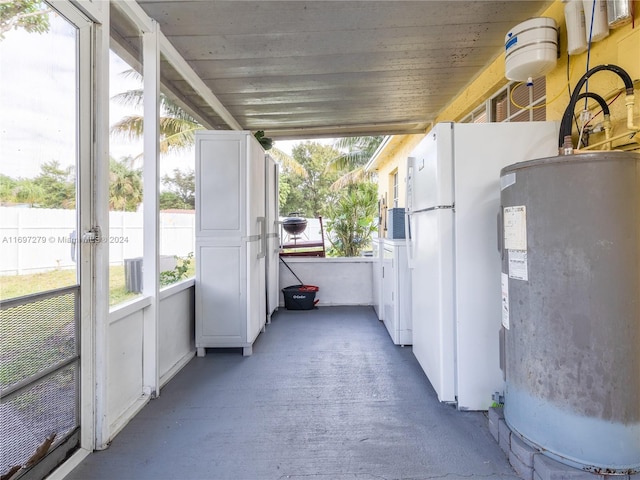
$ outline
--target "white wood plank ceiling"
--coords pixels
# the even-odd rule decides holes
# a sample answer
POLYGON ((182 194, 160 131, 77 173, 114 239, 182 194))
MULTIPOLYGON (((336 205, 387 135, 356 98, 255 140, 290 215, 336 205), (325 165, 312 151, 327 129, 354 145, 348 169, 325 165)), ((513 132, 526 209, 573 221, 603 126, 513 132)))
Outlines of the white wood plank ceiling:
MULTIPOLYGON (((551 0, 467 1, 298 1, 137 0, 143 10, 160 24, 162 32, 211 91, 245 130, 264 130, 273 138, 301 138, 380 134, 419 133, 488 64, 502 52, 505 32, 520 22, 538 15, 551 4, 551 0)), ((161 68, 164 83, 212 128, 229 128, 216 112, 164 61, 161 68)), ((126 28, 119 32, 126 37, 126 28)))

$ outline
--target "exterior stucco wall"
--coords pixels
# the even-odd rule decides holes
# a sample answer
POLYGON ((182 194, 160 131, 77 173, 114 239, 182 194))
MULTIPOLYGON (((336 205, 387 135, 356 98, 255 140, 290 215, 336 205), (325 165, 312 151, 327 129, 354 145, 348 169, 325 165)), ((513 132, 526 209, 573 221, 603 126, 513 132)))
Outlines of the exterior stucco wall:
MULTIPOLYGON (((399 197, 398 207, 403 208, 406 206, 406 186, 407 158, 416 145, 426 136, 424 135, 414 135, 394 136, 390 141, 382 156, 380 156, 377 168, 378 176, 378 186, 379 198, 386 198, 388 209, 393 207, 392 179, 391 176, 397 169, 398 173, 399 197)), ((384 232, 380 232, 380 236, 384 236, 384 232)))
MULTIPOLYGON (((569 100, 568 83, 572 89, 586 70, 587 53, 569 57, 569 83, 567 79, 567 56, 566 52, 567 36, 564 18, 564 4, 558 0, 540 15, 554 18, 559 26, 561 54, 556 66, 546 77, 547 120, 560 120, 569 100)), ((592 44, 589 62, 589 68, 603 64, 615 64, 626 70, 634 81, 640 79, 640 15, 640 8, 635 8, 635 16, 634 23, 610 30, 610 35, 601 41, 592 44)), ((456 97, 437 115, 432 125, 443 121, 458 121, 506 85, 508 81, 505 77, 505 55, 502 53, 489 65, 456 97)), ((391 198, 389 179, 389 174, 397 168, 403 179, 406 175, 406 159, 424 135, 393 136, 378 158, 376 168, 378 172, 379 194, 391 198)), ((607 72, 599 72, 589 79, 589 90, 603 96, 607 102, 611 102, 624 85, 617 75, 607 72)), ((615 134, 624 132, 626 124, 626 110, 623 93, 611 106, 611 117, 615 134)), ((640 95, 636 95, 635 110, 635 124, 640 124, 640 95)), ((594 143, 604 138, 600 133, 601 139, 596 134, 592 138, 594 143)), ((402 193, 401 198, 404 203, 404 182, 402 182, 402 193)), ((636 83, 636 89, 640 88, 640 84, 636 83)), ((598 107, 592 113, 599 111, 598 107)))

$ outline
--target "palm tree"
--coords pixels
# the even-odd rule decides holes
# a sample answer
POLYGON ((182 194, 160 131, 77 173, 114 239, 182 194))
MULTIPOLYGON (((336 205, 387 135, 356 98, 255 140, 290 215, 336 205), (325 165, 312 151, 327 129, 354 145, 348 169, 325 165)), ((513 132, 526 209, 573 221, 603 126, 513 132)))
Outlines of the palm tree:
MULTIPOLYGON (((160 118, 159 122, 160 138, 160 153, 166 153, 189 149, 195 142, 195 131, 205 128, 197 122, 197 120, 172 101, 165 95, 160 93, 160 118)), ((111 134, 120 135, 132 140, 140 139, 143 134, 143 117, 139 115, 130 115, 123 118, 111 126, 111 134)), ((116 95, 112 99, 120 104, 135 107, 141 107, 143 99, 143 90, 129 90, 116 95)))
POLYGON ((338 139, 334 144, 334 148, 343 153, 330 162, 328 169, 333 171, 348 170, 346 174, 341 177, 332 185, 332 189, 338 190, 352 184, 356 184, 364 180, 370 180, 370 174, 364 170, 364 167, 374 154, 382 142, 384 138, 383 136, 368 136, 364 137, 346 137, 338 139))
POLYGON ((304 166, 297 161, 292 157, 283 151, 274 147, 269 150, 269 155, 280 165, 289 169, 294 173, 306 178, 308 175, 308 173, 304 166))
MULTIPOLYGON (((159 123, 160 139, 160 153, 166 153, 187 150, 195 144, 195 132, 204 128, 197 120, 161 92, 160 97, 160 110, 161 114, 159 123)), ((123 118, 111 126, 111 134, 120 135, 131 140, 137 140, 143 136, 143 117, 139 115, 130 115, 123 118)), ((269 148, 272 140, 264 137, 264 131, 258 131, 255 135, 258 140, 268 151, 275 161, 303 176, 307 174, 305 168, 284 152, 276 148, 269 148)), ((142 108, 143 102, 143 91, 139 88, 114 95, 111 99, 122 105, 133 107, 142 108)), ((139 73, 132 69, 124 72, 122 74, 142 80, 139 73)))
POLYGON ((130 211, 135 211, 137 207, 142 201, 143 196, 142 179, 141 171, 137 169, 128 168, 126 159, 120 162, 111 158, 110 165, 110 198, 109 205, 111 210, 130 211))
POLYGON ((328 237, 332 247, 329 252, 330 256, 343 256, 348 257, 360 255, 363 249, 369 247, 372 234, 377 228, 374 222, 377 212, 377 185, 369 182, 363 182, 353 185, 348 189, 342 191, 340 197, 334 202, 325 208, 325 212, 328 219, 327 226, 328 237))

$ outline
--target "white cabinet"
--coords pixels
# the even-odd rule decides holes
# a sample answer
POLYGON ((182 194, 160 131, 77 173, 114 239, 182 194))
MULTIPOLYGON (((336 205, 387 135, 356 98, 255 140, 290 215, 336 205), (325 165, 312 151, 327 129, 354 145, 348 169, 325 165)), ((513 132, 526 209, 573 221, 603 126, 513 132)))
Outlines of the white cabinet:
POLYGON ((198 355, 203 356, 207 347, 241 347, 244 355, 251 355, 253 342, 264 327, 266 320, 266 281, 265 258, 266 253, 265 184, 265 152, 249 131, 198 131, 196 135, 196 346, 198 355))
POLYGON ((279 263, 280 244, 279 203, 279 168, 275 161, 267 154, 266 169, 265 175, 266 179, 266 268, 266 281, 267 295, 266 299, 267 317, 267 323, 270 323, 272 314, 277 310, 279 303, 279 263))
POLYGON ((373 304, 374 310, 379 320, 383 320, 383 309, 382 272, 383 244, 382 239, 377 238, 372 240, 373 250, 373 266, 372 270, 373 274, 372 280, 373 290, 373 304))
POLYGON ((411 287, 410 272, 408 268, 405 240, 399 240, 381 239, 382 249, 381 276, 382 292, 382 309, 383 321, 395 345, 411 345, 413 341, 412 336, 411 287))

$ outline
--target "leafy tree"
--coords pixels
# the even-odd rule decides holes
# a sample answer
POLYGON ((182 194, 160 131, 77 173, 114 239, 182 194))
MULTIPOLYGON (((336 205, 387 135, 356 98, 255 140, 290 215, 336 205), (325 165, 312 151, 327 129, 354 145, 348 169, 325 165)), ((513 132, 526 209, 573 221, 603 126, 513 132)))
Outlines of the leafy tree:
POLYGON ((279 197, 279 205, 285 205, 291 191, 291 187, 288 182, 288 181, 284 176, 280 176, 278 193, 279 197))
POLYGON ((308 142, 295 146, 291 156, 306 169, 306 177, 294 172, 291 168, 283 166, 280 179, 281 188, 284 183, 289 190, 287 197, 280 207, 281 215, 287 215, 297 211, 301 216, 312 217, 320 216, 325 205, 331 201, 336 194, 330 190, 330 186, 338 177, 338 173, 326 171, 329 163, 338 153, 330 146, 323 145, 316 143, 308 142))
POLYGON ((359 256, 363 250, 370 245, 372 233, 376 230, 374 219, 377 215, 377 185, 370 182, 362 182, 342 190, 339 197, 336 201, 325 208, 326 224, 328 236, 332 246, 329 250, 329 256, 359 256))
POLYGON ((15 202, 15 196, 14 191, 18 183, 12 178, 4 174, 0 174, 0 204, 4 205, 6 204, 10 204, 15 202))
POLYGON ((141 169, 130 168, 131 158, 126 158, 119 161, 112 159, 110 161, 110 198, 109 205, 111 210, 130 211, 136 211, 143 198, 142 173, 141 169))
POLYGON ((161 209, 171 208, 190 209, 195 209, 195 173, 193 169, 189 169, 185 172, 174 168, 172 176, 166 175, 162 178, 162 183, 167 187, 168 191, 161 193, 160 203, 161 209), (163 198, 165 205, 163 207, 163 198))
POLYGON ((14 197, 16 202, 21 203, 26 203, 32 207, 37 206, 42 202, 45 197, 43 189, 32 180, 28 179, 25 179, 18 181, 14 189, 14 197))
POLYGON ((33 207, 46 208, 59 208, 70 209, 75 208, 75 194, 76 190, 73 172, 73 167, 61 168, 58 161, 49 161, 40 166, 41 172, 37 177, 29 179, 14 179, 5 175, 0 175, 0 201, 5 204, 18 203, 26 203, 33 207))
POLYGON ((51 9, 47 8, 46 4, 39 0, 0 0, 0 40, 4 39, 7 32, 13 29, 19 29, 21 28, 30 33, 44 33, 49 31, 49 13, 51 9))
POLYGON ((75 208, 76 198, 76 189, 74 171, 74 167, 61 168, 59 161, 52 160, 41 165, 41 173, 32 182, 43 191, 43 195, 39 205, 41 208, 61 208, 70 209, 75 208))
POLYGON ((168 191, 164 191, 159 194, 159 210, 170 210, 175 209, 188 210, 193 208, 185 203, 178 195, 173 192, 168 191))

